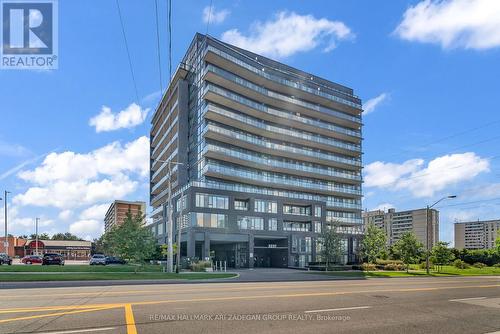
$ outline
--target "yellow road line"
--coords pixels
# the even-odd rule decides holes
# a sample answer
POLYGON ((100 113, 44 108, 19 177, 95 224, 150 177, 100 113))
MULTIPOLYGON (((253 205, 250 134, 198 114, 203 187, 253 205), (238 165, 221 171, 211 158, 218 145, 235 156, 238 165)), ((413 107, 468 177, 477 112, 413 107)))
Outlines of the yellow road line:
POLYGON ((22 308, 18 308, 4 309, 0 311, 0 314, 12 313, 29 312, 57 311, 62 310, 71 310, 88 309, 104 307, 108 308, 112 308, 123 307, 123 303, 110 303, 108 304, 103 304, 73 305, 51 306, 42 307, 22 308))
POLYGON ((135 321, 133 313, 131 304, 125 304, 124 309, 125 307, 125 315, 127 330, 127 334, 137 334, 137 330, 136 328, 135 321))
MULTIPOLYGON (((322 287, 336 287, 337 281, 332 281, 328 284, 320 284, 304 286, 300 286, 299 284, 272 286, 267 285, 265 286, 252 286, 233 288, 224 288, 214 289, 210 287, 198 289, 194 288, 188 289, 167 289, 145 290, 110 291, 93 292, 71 293, 37 294, 37 297, 53 297, 92 296, 96 295, 100 296, 115 295, 125 295, 147 293, 157 294, 163 292, 171 293, 186 292, 199 292, 208 291, 212 292, 223 291, 239 291, 263 289, 276 289, 299 288, 310 289, 322 287)), ((341 287, 368 286, 382 286, 395 284, 392 282, 372 282, 374 283, 342 284, 341 287)), ((461 283, 477 283, 477 281, 464 281, 456 280, 454 281, 444 281, 418 282, 422 284, 438 284, 461 283)), ((32 296, 23 296, 15 295, 16 301, 18 298, 32 298, 32 296)), ((15 296, 13 295, 0 295, 0 298, 9 298, 15 296)), ((483 281, 480 283, 491 282, 497 282, 500 280, 489 280, 483 281)), ((413 281, 407 283, 416 284, 413 281)), ((1 312, 4 309, 0 309, 1 312)))
POLYGON ((115 307, 98 307, 100 308, 95 308, 80 310, 71 311, 54 313, 30 316, 5 319, 0 320, 0 323, 12 322, 15 321, 28 320, 42 318, 47 317, 51 317, 65 315, 81 313, 97 311, 110 309, 113 308, 117 308, 115 307))

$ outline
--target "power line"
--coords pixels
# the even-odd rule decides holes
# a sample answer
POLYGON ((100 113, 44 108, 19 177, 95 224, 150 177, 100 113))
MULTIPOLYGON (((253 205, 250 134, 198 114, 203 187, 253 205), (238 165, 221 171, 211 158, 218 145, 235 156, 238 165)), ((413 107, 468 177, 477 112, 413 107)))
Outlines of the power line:
POLYGON ((123 22, 121 11, 119 3, 119 0, 116 0, 116 3, 118 11, 121 27, 122 32, 125 45, 128 59, 129 66, 131 74, 134 87, 135 94, 137 102, 138 104, 139 102, 139 96, 135 77, 134 73, 130 54, 127 40, 123 22))
POLYGON ((156 26, 156 30, 157 48, 158 64, 159 72, 160 88, 160 92, 163 92, 162 83, 162 75, 161 56, 160 45, 159 30, 159 26, 158 7, 158 0, 155 0, 155 8, 156 26))
POLYGON ((479 200, 467 202, 457 203, 456 204, 442 205, 435 208, 440 208, 453 207, 466 205, 473 204, 482 203, 486 202, 495 201, 500 199, 500 197, 496 197, 496 198, 487 199, 483 200, 479 200))

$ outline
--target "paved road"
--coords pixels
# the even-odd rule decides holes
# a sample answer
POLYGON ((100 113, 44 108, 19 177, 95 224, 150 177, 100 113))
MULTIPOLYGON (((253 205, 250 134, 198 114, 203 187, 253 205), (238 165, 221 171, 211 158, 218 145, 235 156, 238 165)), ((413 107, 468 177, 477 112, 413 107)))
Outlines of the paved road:
POLYGON ((211 283, 200 284, 146 285, 66 288, 16 289, 0 290, 0 333, 50 333, 54 334, 85 333, 255 333, 430 333, 492 333, 500 331, 500 277, 438 277, 434 278, 379 278, 360 280, 211 283))

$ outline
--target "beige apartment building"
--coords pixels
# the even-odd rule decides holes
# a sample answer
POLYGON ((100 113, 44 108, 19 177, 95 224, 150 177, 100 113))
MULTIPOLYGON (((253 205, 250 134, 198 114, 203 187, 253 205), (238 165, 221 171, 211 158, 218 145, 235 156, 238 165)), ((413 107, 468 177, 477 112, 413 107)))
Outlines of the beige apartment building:
POLYGON ((137 215, 140 211, 144 215, 146 211, 146 203, 139 201, 131 201, 115 200, 110 206, 106 214, 104 219, 105 225, 105 232, 108 232, 113 226, 122 224, 125 218, 129 209, 133 216, 137 215))
POLYGON ((366 226, 371 223, 385 231, 387 237, 388 245, 393 245, 405 232, 413 232, 416 236, 418 240, 426 246, 427 244, 426 238, 427 232, 429 237, 429 247, 431 247, 439 241, 439 211, 432 209, 429 210, 429 230, 427 227, 427 218, 426 220, 427 208, 397 212, 393 207, 386 212, 382 210, 367 211, 362 213, 364 226, 366 226))
POLYGON ((498 231, 500 231, 500 220, 495 220, 481 221, 464 222, 457 222, 454 226, 454 232, 455 248, 462 249, 490 249, 495 247, 495 241, 498 235, 498 231))

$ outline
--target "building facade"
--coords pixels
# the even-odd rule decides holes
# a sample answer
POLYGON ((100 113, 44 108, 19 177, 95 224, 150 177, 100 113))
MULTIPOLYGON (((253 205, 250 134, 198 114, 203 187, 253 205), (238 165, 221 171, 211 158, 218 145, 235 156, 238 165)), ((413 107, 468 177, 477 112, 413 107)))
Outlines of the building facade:
POLYGON ((28 255, 42 255, 46 253, 55 253, 60 254, 67 260, 87 260, 90 258, 91 250, 91 242, 82 240, 81 241, 63 240, 38 240, 38 245, 36 240, 24 239, 22 243, 15 247, 15 256, 21 258, 28 255))
POLYGON ((130 211, 133 216, 136 216, 139 212, 144 215, 146 212, 146 203, 138 201, 130 202, 132 201, 115 200, 110 206, 105 215, 104 222, 105 232, 108 232, 112 227, 117 225, 121 225, 126 217, 126 213, 130 211))
POLYGON ((389 209, 387 212, 383 210, 378 210, 363 212, 363 221, 364 225, 373 224, 381 229, 386 233, 388 245, 392 245, 400 239, 401 235, 408 232, 413 232, 416 236, 418 240, 427 246, 427 234, 429 238, 429 247, 434 246, 439 240, 439 211, 432 209, 428 210, 429 216, 429 224, 427 228, 427 209, 421 209, 402 211, 398 212, 394 209, 389 209))
POLYGON ((500 220, 489 220, 487 221, 458 222, 454 224, 454 232, 455 248, 462 249, 491 249, 495 247, 495 241, 500 230, 500 220))
POLYGON ((321 260, 320 233, 333 225, 344 237, 344 263, 355 262, 359 238, 362 234, 361 199, 362 112, 360 99, 354 95, 353 90, 204 35, 197 34, 178 68, 153 117, 150 135, 151 149, 150 201, 153 208, 151 229, 160 243, 167 243, 167 229, 169 183, 172 189, 175 227, 181 227, 181 253, 183 257, 226 261, 229 267, 305 267, 309 262, 321 260), (166 163, 172 160, 183 165, 166 163))

